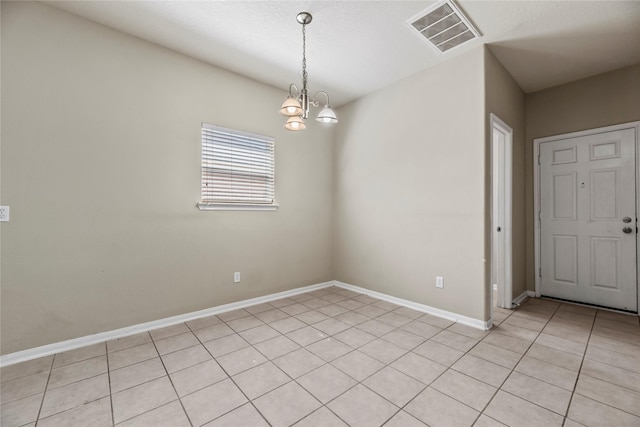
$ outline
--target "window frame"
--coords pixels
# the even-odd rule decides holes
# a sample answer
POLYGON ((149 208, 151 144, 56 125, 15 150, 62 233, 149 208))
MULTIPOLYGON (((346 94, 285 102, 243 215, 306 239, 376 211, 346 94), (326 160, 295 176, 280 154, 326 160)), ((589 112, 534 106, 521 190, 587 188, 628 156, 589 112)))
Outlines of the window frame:
POLYGON ((201 178, 200 181, 200 202, 196 205, 199 210, 253 210, 270 211, 277 210, 279 206, 276 202, 275 195, 275 138, 271 137, 242 131, 202 122, 201 127, 201 140, 200 163, 201 178), (204 156, 206 141, 206 136, 215 137, 216 133, 220 136, 224 134, 234 137, 238 137, 238 141, 250 139, 259 142, 263 141, 268 148, 271 154, 271 193, 273 197, 271 202, 254 202, 242 200, 231 200, 227 201, 217 200, 207 200, 204 198, 205 182, 206 182, 205 173, 206 169, 204 156))

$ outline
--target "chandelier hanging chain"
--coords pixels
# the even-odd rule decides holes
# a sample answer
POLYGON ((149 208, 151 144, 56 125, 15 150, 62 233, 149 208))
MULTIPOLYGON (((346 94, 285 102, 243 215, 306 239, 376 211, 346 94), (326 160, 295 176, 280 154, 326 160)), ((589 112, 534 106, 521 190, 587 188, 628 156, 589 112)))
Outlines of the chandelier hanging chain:
POLYGON ((302 25, 303 47, 303 57, 302 61, 303 73, 302 78, 303 76, 303 84, 302 86, 303 90, 307 90, 307 79, 308 77, 306 69, 306 24, 302 25))

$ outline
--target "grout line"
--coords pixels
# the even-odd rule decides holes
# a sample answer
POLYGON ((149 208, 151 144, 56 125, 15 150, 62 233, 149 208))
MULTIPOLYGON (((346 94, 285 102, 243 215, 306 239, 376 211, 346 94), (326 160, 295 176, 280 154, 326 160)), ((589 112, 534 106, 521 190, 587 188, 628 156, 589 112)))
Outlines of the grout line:
POLYGON ((52 358, 51 363, 49 369, 49 373, 45 387, 43 391, 43 395, 39 406, 38 412, 36 416, 35 425, 37 427, 38 424, 40 420, 40 416, 42 411, 43 406, 45 397, 48 390, 48 387, 51 376, 56 355, 55 354, 52 358))

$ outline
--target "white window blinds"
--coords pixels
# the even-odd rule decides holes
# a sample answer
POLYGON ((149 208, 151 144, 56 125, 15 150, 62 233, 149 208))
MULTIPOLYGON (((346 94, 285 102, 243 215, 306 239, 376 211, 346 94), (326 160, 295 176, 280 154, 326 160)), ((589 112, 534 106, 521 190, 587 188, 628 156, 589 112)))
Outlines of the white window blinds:
POLYGON ((201 182, 202 204, 274 204, 274 138, 262 136, 202 123, 202 157, 201 182))

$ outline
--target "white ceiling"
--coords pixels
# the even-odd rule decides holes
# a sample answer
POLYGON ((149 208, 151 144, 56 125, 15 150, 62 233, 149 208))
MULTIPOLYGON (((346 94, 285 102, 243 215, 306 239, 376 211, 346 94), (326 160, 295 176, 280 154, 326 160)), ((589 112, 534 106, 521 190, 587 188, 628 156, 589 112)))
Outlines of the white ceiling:
POLYGON ((489 44, 492 51, 513 76, 525 92, 531 92, 640 62, 640 1, 495 1, 459 1, 455 2, 482 33, 482 37, 441 55, 407 25, 407 21, 436 2, 430 1, 238 1, 85 1, 50 1, 51 5, 108 26, 279 88, 285 92, 290 82, 300 86, 302 50, 301 26, 295 19, 298 12, 307 11, 313 15, 313 22, 307 26, 307 67, 310 91, 325 90, 330 94, 333 106, 338 106, 467 51, 481 44, 489 44))

